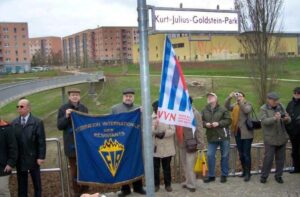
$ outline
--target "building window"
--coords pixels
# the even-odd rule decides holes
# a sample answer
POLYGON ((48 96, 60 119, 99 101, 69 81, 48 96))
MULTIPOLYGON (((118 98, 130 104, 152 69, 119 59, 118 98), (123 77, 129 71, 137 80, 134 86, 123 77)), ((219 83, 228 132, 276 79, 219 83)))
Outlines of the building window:
POLYGON ((20 59, 16 58, 16 62, 20 61, 18 60, 20 59))
POLYGON ((178 44, 173 44, 173 48, 184 48, 184 43, 176 43, 178 44))
POLYGON ((15 26, 14 31, 14 33, 17 33, 17 28, 15 26))
POLYGON ((16 49, 15 54, 18 55, 18 51, 16 49))
POLYGON ((24 58, 24 61, 27 61, 27 58, 24 58))

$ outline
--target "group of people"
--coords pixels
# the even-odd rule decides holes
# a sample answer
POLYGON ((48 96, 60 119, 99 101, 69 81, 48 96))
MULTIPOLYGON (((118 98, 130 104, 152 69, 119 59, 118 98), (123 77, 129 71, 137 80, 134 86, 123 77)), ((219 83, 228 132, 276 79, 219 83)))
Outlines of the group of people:
MULTIPOLYGON (((215 170, 216 156, 216 150, 220 146, 221 158, 221 173, 220 182, 223 183, 227 182, 229 167, 230 137, 234 137, 239 155, 242 171, 239 176, 244 178, 245 183, 251 180, 251 147, 254 136, 254 129, 249 128, 246 123, 248 119, 251 120, 254 110, 251 104, 247 101, 244 92, 233 92, 226 98, 224 106, 221 105, 216 94, 212 92, 207 94, 207 104, 200 113, 193 107, 194 114, 197 118, 197 128, 194 137, 190 128, 184 128, 184 132, 181 133, 179 128, 158 122, 156 114, 158 102, 153 102, 153 122, 152 127, 154 139, 154 161, 155 191, 159 190, 159 168, 161 160, 163 169, 165 188, 168 192, 172 191, 171 186, 171 178, 170 165, 171 157, 175 155, 174 137, 175 133, 179 144, 181 156, 181 161, 185 174, 185 181, 181 186, 194 193, 196 184, 195 173, 193 172, 196 156, 195 152, 205 148, 203 137, 205 128, 205 132, 207 140, 208 175, 204 178, 203 182, 208 183, 216 180, 215 170), (192 137, 197 145, 195 149, 191 150, 189 146, 192 137), (183 133, 183 144, 180 139, 183 133)), ((263 134, 263 138, 265 150, 260 180, 261 183, 266 183, 271 170, 274 158, 276 167, 274 179, 280 184, 284 183, 282 177, 284 166, 286 149, 286 145, 289 138, 292 145, 293 170, 289 173, 300 173, 300 96, 300 87, 296 87, 293 92, 293 97, 286 108, 279 102, 280 98, 276 92, 271 92, 267 94, 266 103, 260 107, 260 114, 259 118, 263 134)))
MULTIPOLYGON (((174 145, 178 143, 180 154, 181 163, 183 167, 185 180, 181 186, 191 192, 196 192, 196 175, 194 171, 194 167, 198 150, 203 150, 207 147, 208 174, 204 179, 205 184, 216 180, 215 166, 216 160, 216 150, 220 146, 221 156, 221 172, 220 183, 226 183, 229 172, 229 163, 230 141, 231 136, 235 138, 242 169, 241 175, 246 183, 251 177, 251 145, 253 141, 254 131, 246 126, 246 121, 251 115, 254 107, 247 101, 243 92, 231 92, 223 105, 219 103, 218 96, 212 92, 207 94, 207 104, 200 112, 193 107, 194 114, 196 121, 196 128, 195 132, 191 128, 174 126, 159 122, 157 117, 158 101, 152 102, 153 112, 152 119, 154 178, 156 192, 160 190, 160 166, 162 165, 165 189, 168 192, 172 192, 171 181, 172 183, 171 164, 172 157, 176 154, 174 145), (207 146, 204 139, 205 134, 207 139, 207 146)), ((31 103, 26 99, 20 99, 17 106, 19 116, 10 123, 0 119, 0 196, 10 196, 8 179, 13 167, 17 168, 18 192, 18 197, 28 197, 28 172, 31 176, 34 188, 34 196, 38 197, 42 194, 40 171, 40 165, 44 163, 46 152, 45 134, 43 121, 31 114, 31 103)), ((260 108, 260 115, 265 151, 260 182, 266 183, 275 157, 276 170, 274 179, 279 183, 283 183, 282 175, 285 161, 285 149, 289 138, 292 145, 293 173, 300 173, 300 86, 293 90, 293 97, 286 109, 279 101, 279 95, 274 92, 268 93, 265 104, 260 108)), ((82 186, 77 183, 77 164, 72 126, 70 115, 73 110, 88 113, 87 107, 80 102, 80 90, 72 87, 68 92, 68 102, 59 108, 57 119, 57 128, 63 131, 64 151, 68 160, 74 196, 79 196, 88 190, 88 186, 82 186)), ((116 114, 131 111, 140 107, 134 104, 135 91, 131 88, 127 88, 122 92, 123 96, 122 102, 112 107, 111 113, 116 114)), ((141 194, 146 194, 142 180, 137 180, 132 183, 134 192, 141 194)), ((129 184, 122 186, 119 196, 127 196, 132 192, 129 184)), ((191 97, 190 104, 194 103, 191 97)))

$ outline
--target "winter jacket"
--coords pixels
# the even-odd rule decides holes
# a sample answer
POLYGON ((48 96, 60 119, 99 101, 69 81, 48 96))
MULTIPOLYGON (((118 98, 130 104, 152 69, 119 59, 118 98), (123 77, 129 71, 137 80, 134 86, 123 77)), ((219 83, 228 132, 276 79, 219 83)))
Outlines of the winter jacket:
POLYGON ((37 159, 45 159, 46 155, 46 140, 44 126, 43 121, 36 117, 31 114, 30 115, 24 127, 21 124, 21 117, 17 117, 17 118, 13 120, 12 124, 16 130, 16 135, 18 146, 18 152, 17 169, 22 171, 26 171, 35 168, 37 164, 37 159))
POLYGON ((264 143, 271 145, 278 146, 283 145, 287 143, 289 137, 288 136, 285 128, 285 124, 287 124, 291 121, 290 118, 286 121, 281 120, 283 119, 277 120, 275 120, 274 116, 276 112, 283 114, 287 113, 286 112, 282 104, 277 105, 276 108, 273 108, 267 104, 264 104, 260 109, 260 114, 263 133, 264 143))
POLYGON ((229 127, 231 123, 231 119, 229 111, 217 104, 217 105, 213 110, 210 105, 207 105, 202 112, 202 115, 203 125, 206 129, 206 134, 208 143, 209 142, 214 142, 228 140, 230 139, 230 136, 229 127), (206 127, 206 123, 212 123, 214 122, 218 122, 219 126, 215 128, 208 128, 206 127))
POLYGON ((152 125, 153 141, 154 153, 154 157, 163 158, 176 155, 175 154, 175 146, 174 142, 175 126, 162 123, 158 123, 158 124, 157 128, 154 127, 155 123, 157 120, 157 116, 158 115, 154 114, 152 116, 152 125), (159 138, 155 135, 158 134, 162 134, 160 133, 164 133, 164 135, 162 139, 159 138))
POLYGON ((119 103, 119 104, 114 105, 111 109, 112 114, 117 114, 121 113, 128 112, 135 110, 135 109, 139 108, 139 106, 134 104, 130 105, 127 105, 123 103, 119 103))
POLYGON ((11 167, 15 167, 17 160, 18 152, 18 148, 15 134, 14 129, 10 124, 6 125, 0 126, 0 176, 5 176, 10 174, 11 172, 8 173, 4 172, 6 165, 8 165, 11 167))
POLYGON ((250 116, 252 111, 252 107, 250 103, 246 101, 239 104, 237 103, 233 104, 229 103, 231 102, 231 97, 228 97, 225 101, 225 107, 227 110, 232 111, 234 107, 234 105, 239 105, 240 109, 239 117, 238 122, 238 128, 240 129, 241 135, 241 139, 251 139, 254 137, 253 133, 253 129, 252 131, 247 129, 246 123, 245 123, 248 117, 249 118, 250 116))
POLYGON ((293 98, 288 104, 288 105, 286 109, 287 113, 290 115, 291 119, 291 123, 286 125, 286 128, 289 135, 300 135, 300 99, 296 100, 298 99, 293 98))
POLYGON ((74 157, 76 156, 75 151, 74 139, 72 125, 71 118, 66 118, 66 111, 67 109, 71 109, 82 112, 87 113, 88 113, 88 109, 82 104, 80 103, 76 106, 75 106, 70 102, 67 103, 61 106, 58 112, 57 121, 57 127, 59 130, 63 130, 64 150, 66 156, 69 157, 74 157))
POLYGON ((183 127, 183 143, 178 145, 181 147, 186 147, 186 141, 190 139, 195 138, 197 142, 197 149, 200 150, 204 149, 205 148, 204 137, 204 132, 202 118, 199 112, 194 108, 193 107, 193 111, 196 121, 196 129, 194 135, 193 134, 192 129, 187 127, 183 127))

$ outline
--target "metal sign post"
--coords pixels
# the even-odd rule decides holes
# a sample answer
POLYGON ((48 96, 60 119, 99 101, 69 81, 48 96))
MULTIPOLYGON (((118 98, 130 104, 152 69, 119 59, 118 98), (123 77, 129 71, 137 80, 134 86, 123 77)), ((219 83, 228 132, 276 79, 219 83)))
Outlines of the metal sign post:
POLYGON ((150 93, 150 80, 149 73, 148 50, 148 11, 146 3, 146 0, 138 0, 138 9, 137 7, 138 13, 139 39, 140 51, 140 73, 141 89, 143 112, 142 111, 143 127, 143 140, 144 162, 145 170, 146 188, 147 196, 151 197, 155 197, 154 190, 154 182, 153 159, 153 147, 152 140, 151 111, 150 102, 151 98, 150 93))

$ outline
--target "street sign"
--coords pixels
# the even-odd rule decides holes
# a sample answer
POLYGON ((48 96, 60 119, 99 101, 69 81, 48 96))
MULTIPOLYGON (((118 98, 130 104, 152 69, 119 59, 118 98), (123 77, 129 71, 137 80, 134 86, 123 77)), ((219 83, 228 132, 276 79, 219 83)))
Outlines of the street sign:
POLYGON ((233 10, 222 10, 200 9, 194 9, 172 8, 165 8, 148 6, 151 10, 152 20, 152 29, 151 33, 168 33, 177 32, 175 33, 184 32, 192 33, 199 32, 207 32, 211 33, 226 32, 240 32, 239 19, 239 15, 237 11, 233 10))

